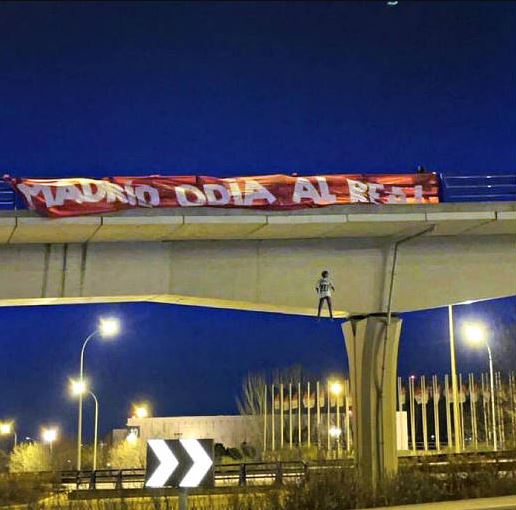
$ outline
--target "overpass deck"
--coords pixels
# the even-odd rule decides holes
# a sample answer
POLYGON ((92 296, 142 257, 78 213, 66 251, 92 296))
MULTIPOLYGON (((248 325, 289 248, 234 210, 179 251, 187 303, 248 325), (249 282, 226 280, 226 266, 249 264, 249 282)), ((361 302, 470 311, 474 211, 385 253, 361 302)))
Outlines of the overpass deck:
POLYGON ((466 203, 422 205, 385 205, 359 204, 298 211, 275 211, 220 209, 211 208, 130 210, 108 215, 98 215, 64 218, 44 218, 31 211, 20 210, 0 212, 0 244, 112 242, 139 241, 224 240, 256 240, 281 239, 395 237, 414 230, 420 230, 431 224, 436 226, 430 235, 439 236, 516 235, 516 202, 483 202, 479 203, 466 203))

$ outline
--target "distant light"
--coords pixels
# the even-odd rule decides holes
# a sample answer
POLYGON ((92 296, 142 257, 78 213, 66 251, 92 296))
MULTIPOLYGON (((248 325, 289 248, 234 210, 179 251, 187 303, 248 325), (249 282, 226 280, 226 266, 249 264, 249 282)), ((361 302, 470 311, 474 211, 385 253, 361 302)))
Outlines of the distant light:
POLYGON ((127 435, 126 440, 129 444, 134 444, 138 441, 138 437, 136 433, 133 431, 127 435))
POLYGON ((77 396, 82 395, 87 392, 87 385, 85 381, 83 380, 71 380, 71 382, 70 389, 73 396, 77 396))
POLYGON ((410 379, 415 380, 416 379, 416 375, 410 375, 410 379))
POLYGON ((484 325, 480 323, 466 323, 463 328, 464 334, 467 340, 472 344, 477 345, 481 344, 485 342, 486 336, 486 330, 484 325))
POLYGON ((0 434, 3 435, 11 434, 13 428, 11 423, 1 423, 0 426, 0 434))
POLYGON ((387 4, 389 6, 394 6, 398 5, 399 2, 394 0, 390 1, 388 1, 387 4))
POLYGON ((341 436, 342 432, 341 428, 337 427, 331 427, 329 431, 330 436, 333 438, 337 438, 341 436))
POLYGON ((151 407, 149 403, 145 401, 140 401, 142 402, 133 403, 132 408, 133 409, 132 413, 132 417, 139 418, 143 419, 144 418, 151 416, 151 407))
POLYGON ((342 393, 343 389, 343 385, 340 382, 336 381, 332 383, 330 387, 330 390, 332 394, 337 396, 342 393))
POLYGON ((120 321, 115 318, 101 318, 99 322, 99 326, 98 328, 101 336, 105 338, 114 336, 118 334, 120 330, 120 321))
POLYGON ((42 438, 44 442, 49 443, 53 443, 57 438, 57 429, 55 428, 46 428, 42 430, 42 438))
POLYGON ((143 406, 137 406, 135 410, 135 414, 137 418, 146 418, 149 416, 149 412, 147 407, 143 406))

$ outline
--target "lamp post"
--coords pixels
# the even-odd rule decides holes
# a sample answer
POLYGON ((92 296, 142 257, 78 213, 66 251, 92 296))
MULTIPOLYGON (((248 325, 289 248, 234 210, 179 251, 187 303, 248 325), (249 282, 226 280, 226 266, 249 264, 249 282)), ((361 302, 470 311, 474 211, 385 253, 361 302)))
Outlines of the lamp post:
MULTIPOLYGON (((85 349, 91 339, 97 334, 104 338, 112 337, 118 334, 120 327, 119 320, 112 318, 107 318, 103 319, 100 319, 97 329, 86 338, 82 346, 80 356, 80 361, 79 382, 83 384, 84 378, 84 355, 85 349)), ((81 469, 82 437, 82 397, 83 393, 79 393, 78 422, 77 454, 77 471, 81 469)))
POLYGON ((97 467, 97 456, 98 434, 99 410, 99 404, 98 399, 94 393, 90 390, 88 388, 84 380, 80 381, 75 381, 71 380, 71 391, 74 396, 81 396, 87 393, 93 398, 95 406, 94 419, 94 432, 93 455, 93 463, 92 468, 94 472, 97 467))
POLYGON ((491 404, 492 418, 493 448, 496 452, 498 448, 497 439, 497 430, 495 406, 494 377, 492 354, 490 346, 487 340, 487 335, 485 327, 479 323, 468 323, 464 325, 464 333, 470 344, 477 346, 483 344, 487 347, 489 361, 490 381, 491 404))
POLYGON ((452 391, 453 399, 453 409, 454 441, 455 453, 460 453, 461 449, 461 437, 459 401, 458 379, 456 367, 455 346, 454 332, 453 309, 453 305, 448 305, 449 332, 450 348, 451 372, 452 391))
POLYGON ((14 449, 17 445, 17 434, 15 430, 14 426, 12 422, 2 422, 4 423, 0 423, 0 435, 13 435, 14 449))
POLYGON ((339 398, 343 390, 343 385, 338 381, 334 381, 331 385, 330 389, 332 394, 335 396, 336 406, 336 425, 335 430, 340 431, 337 435, 333 434, 333 436, 330 429, 330 435, 331 435, 337 439, 337 457, 340 458, 340 435, 341 435, 340 419, 339 398))
POLYGON ((52 446, 55 441, 57 438, 57 432, 58 434, 57 428, 53 427, 54 428, 43 428, 42 431, 41 435, 43 442, 48 443, 49 445, 50 452, 52 452, 52 446))

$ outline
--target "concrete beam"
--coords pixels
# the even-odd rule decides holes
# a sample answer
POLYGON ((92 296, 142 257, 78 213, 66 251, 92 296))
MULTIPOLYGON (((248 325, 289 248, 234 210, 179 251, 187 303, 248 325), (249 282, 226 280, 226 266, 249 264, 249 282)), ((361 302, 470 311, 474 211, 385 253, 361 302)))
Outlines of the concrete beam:
POLYGON ((85 217, 80 217, 51 219, 39 217, 18 217, 15 229, 9 240, 9 244, 46 243, 79 243, 88 241, 90 238, 101 225, 101 221, 100 217, 89 216, 85 217))
POLYGON ((434 236, 452 236, 473 233, 477 235, 516 235, 516 203, 470 203, 465 204, 408 205, 385 205, 359 204, 298 211, 229 210, 208 208, 131 210, 109 215, 53 219, 39 217, 29 211, 14 211, 0 214, 0 244, 11 243, 53 243, 98 242, 189 240, 283 239, 381 237, 399 236, 408 230, 435 224, 434 236))
MULTIPOLYGON (((230 309, 242 311, 276 313, 288 315, 305 316, 314 316, 314 309, 310 308, 290 306, 277 306, 264 303, 260 303, 203 298, 198 298, 189 296, 171 295, 129 295, 127 296, 67 297, 45 298, 36 298, 0 299, 0 307, 19 306, 46 306, 72 304, 112 303, 143 302, 150 302, 174 305, 204 307, 222 309, 230 309)), ((345 319, 349 315, 347 312, 335 309, 334 314, 335 318, 345 319)))

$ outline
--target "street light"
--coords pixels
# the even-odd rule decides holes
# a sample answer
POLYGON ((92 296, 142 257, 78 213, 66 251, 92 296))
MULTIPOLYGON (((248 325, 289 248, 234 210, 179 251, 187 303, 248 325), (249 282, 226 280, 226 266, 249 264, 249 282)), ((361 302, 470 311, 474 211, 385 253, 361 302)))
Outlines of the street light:
POLYGON ((331 427, 329 432, 331 437, 337 439, 341 436, 342 432, 342 430, 338 427, 331 427))
POLYGON ((13 435, 14 443, 14 447, 18 446, 17 445, 17 434, 15 430, 12 422, 3 422, 1 423, 0 424, 0 435, 13 435))
POLYGON ((97 465, 97 455, 98 433, 99 409, 99 405, 98 400, 96 396, 88 387, 84 380, 71 380, 71 385, 70 387, 72 395, 81 397, 83 395, 87 393, 93 398, 95 406, 94 421, 94 432, 93 455, 93 471, 96 471, 97 465))
MULTIPOLYGON (((80 356, 80 361, 79 382, 83 382, 84 378, 84 352, 87 345, 92 338, 97 334, 103 338, 109 338, 118 334, 120 330, 120 324, 118 319, 114 318, 100 318, 97 329, 86 338, 82 346, 80 356)), ((77 453, 77 470, 81 470, 81 458, 82 436, 82 397, 83 393, 79 393, 78 424, 77 453)))
POLYGON ((336 381, 331 384, 330 389, 333 395, 337 396, 341 394, 343 390, 343 384, 338 381, 336 381))
POLYGON ((337 439, 337 456, 340 457, 340 440, 339 440, 341 433, 340 422, 340 415, 339 396, 343 391, 343 387, 342 383, 338 381, 334 381, 330 386, 331 393, 335 396, 336 402, 336 427, 330 428, 330 435, 337 439), (332 435, 332 429, 334 432, 340 431, 337 435, 332 435))
POLYGON ((492 354, 487 338, 487 332, 485 326, 480 323, 466 323, 463 328, 464 334, 470 344, 478 347, 484 344, 487 348, 489 360, 490 380, 491 403, 492 421, 493 445, 494 451, 497 451, 497 431, 495 407, 494 376, 492 354))
POLYGON ((42 431, 41 435, 43 442, 50 444, 49 445, 51 453, 52 451, 52 447, 53 443, 57 438, 58 433, 57 428, 53 427, 54 428, 43 428, 42 431))
POLYGON ((141 419, 149 417, 150 413, 148 405, 144 404, 137 404, 133 406, 134 410, 134 416, 141 419))

